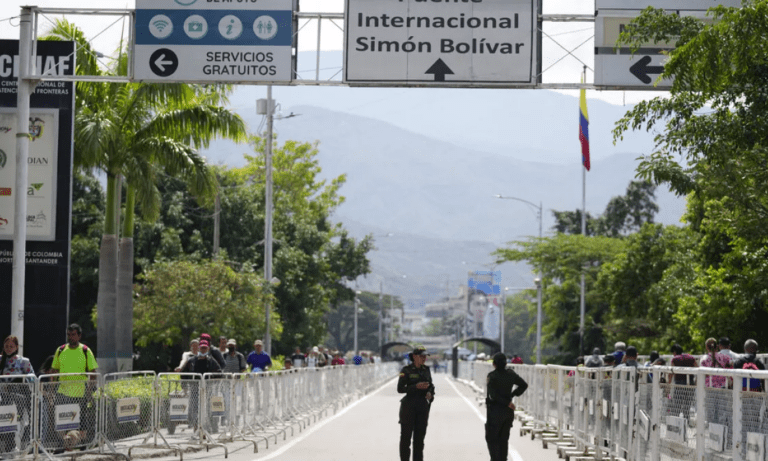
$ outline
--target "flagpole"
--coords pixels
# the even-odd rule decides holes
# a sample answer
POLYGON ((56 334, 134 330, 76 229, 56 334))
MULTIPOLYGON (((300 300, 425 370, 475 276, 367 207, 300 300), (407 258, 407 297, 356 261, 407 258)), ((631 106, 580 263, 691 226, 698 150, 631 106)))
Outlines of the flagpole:
MULTIPOLYGON (((580 336, 580 355, 584 354, 584 347, 583 343, 584 339, 585 323, 585 276, 583 264, 581 269, 580 298, 580 326, 579 330, 580 336)), ((581 227, 581 235, 586 237, 586 165, 582 164, 582 204, 581 227)), ((584 66, 582 79, 582 83, 586 83, 586 66, 584 66)))

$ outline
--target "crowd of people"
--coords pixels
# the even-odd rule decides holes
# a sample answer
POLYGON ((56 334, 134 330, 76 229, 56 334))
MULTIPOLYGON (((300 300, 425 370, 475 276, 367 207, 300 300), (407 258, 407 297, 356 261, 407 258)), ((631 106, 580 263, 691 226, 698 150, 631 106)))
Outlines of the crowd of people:
MULTIPOLYGON (((237 340, 220 336, 218 348, 211 346, 211 336, 205 333, 190 342, 190 350, 183 353, 179 365, 175 368, 175 372, 195 373, 216 372, 235 373, 268 371, 274 367, 271 356, 263 350, 263 341, 258 339, 253 342, 253 350, 246 356, 237 351, 237 340)), ((299 368, 320 368, 329 366, 345 365, 346 361, 340 350, 332 351, 326 347, 315 346, 307 348, 303 353, 300 347, 296 345, 293 354, 285 357, 282 368, 287 370, 299 368)), ((372 354, 364 352, 352 357, 351 363, 358 365, 373 363, 378 359, 372 354)))
MULTIPOLYGON (((671 345, 670 352, 671 358, 669 362, 656 351, 651 351, 647 360, 641 365, 638 361, 638 350, 633 346, 627 347, 624 342, 617 342, 614 346, 615 351, 603 356, 599 348, 594 348, 591 357, 577 357, 577 367, 630 367, 664 365, 676 367, 701 367, 727 369, 766 370, 765 364, 757 357, 758 349, 758 343, 752 339, 747 339, 744 344, 742 354, 738 354, 731 349, 731 340, 727 337, 722 337, 718 340, 709 337, 704 344, 704 353, 698 357, 684 351, 678 343, 671 345)), ((721 376, 706 376, 705 382, 707 387, 724 388, 729 386, 728 378, 721 376)), ((743 378, 743 390, 764 391, 762 380, 743 378)), ((692 375, 679 373, 671 377, 674 383, 680 385, 693 384, 692 375)))

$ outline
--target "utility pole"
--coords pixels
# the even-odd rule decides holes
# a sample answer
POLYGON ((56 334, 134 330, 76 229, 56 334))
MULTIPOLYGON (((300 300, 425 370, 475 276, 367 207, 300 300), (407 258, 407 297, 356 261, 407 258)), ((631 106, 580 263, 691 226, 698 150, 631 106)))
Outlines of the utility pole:
MULTIPOLYGON (((265 227, 264 250, 264 274, 265 280, 271 292, 272 286, 272 215, 273 211, 272 182, 272 154, 274 110, 275 105, 272 99, 272 85, 267 85, 267 97, 265 107, 259 107, 258 113, 262 113, 262 109, 267 118, 267 127, 265 153, 266 183, 265 227)), ((265 351, 271 355, 270 314, 271 307, 268 300, 265 305, 265 351)), ((262 99, 257 106, 260 106, 262 99)))
POLYGON ((383 281, 380 281, 379 305, 378 340, 379 351, 382 346, 382 331, 383 309, 383 281))
POLYGON ((220 193, 218 190, 215 199, 214 224, 213 247, 213 257, 215 261, 218 257, 220 245, 220 218, 221 208, 220 197, 220 193))
POLYGON ((19 339, 18 354, 23 355, 24 336, 25 278, 27 223, 27 204, 29 137, 30 96, 37 84, 28 79, 35 62, 31 59, 32 49, 32 7, 23 7, 20 18, 19 73, 17 91, 17 122, 16 145, 16 189, 14 223, 14 235, 12 273, 12 300, 11 333, 19 339))

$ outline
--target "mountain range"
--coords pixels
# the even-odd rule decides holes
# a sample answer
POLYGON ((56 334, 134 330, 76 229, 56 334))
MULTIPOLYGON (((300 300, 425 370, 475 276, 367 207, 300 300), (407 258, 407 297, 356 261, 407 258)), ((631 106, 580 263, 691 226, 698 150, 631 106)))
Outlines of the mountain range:
MULTIPOLYGON (((538 235, 537 209, 520 201, 496 199, 497 193, 543 205, 543 235, 552 235, 553 210, 574 210, 582 206, 582 172, 578 134, 578 97, 547 90, 504 90, 401 88, 274 87, 273 94, 279 106, 275 126, 278 142, 289 140, 318 142, 318 158, 324 180, 346 174, 347 180, 340 193, 347 198, 334 215, 356 237, 373 234, 377 249, 370 254, 374 272, 358 280, 359 289, 391 293, 404 297, 412 308, 458 292, 459 285, 465 285, 468 270, 501 270, 504 286, 531 287, 533 276, 526 264, 495 265, 490 253, 507 242, 538 235)), ((653 133, 631 133, 614 146, 611 129, 630 107, 612 105, 601 101, 589 101, 591 169, 586 175, 586 208, 593 215, 601 214, 611 197, 622 195, 635 174, 638 158, 653 147, 653 133)), ((263 128, 263 117, 255 114, 256 99, 267 97, 263 86, 238 86, 231 98, 233 108, 245 119, 253 133, 263 128)), ((204 153, 212 164, 242 165, 249 147, 218 140, 204 153)), ((656 199, 661 209, 655 221, 678 225, 686 201, 659 187, 656 199)))

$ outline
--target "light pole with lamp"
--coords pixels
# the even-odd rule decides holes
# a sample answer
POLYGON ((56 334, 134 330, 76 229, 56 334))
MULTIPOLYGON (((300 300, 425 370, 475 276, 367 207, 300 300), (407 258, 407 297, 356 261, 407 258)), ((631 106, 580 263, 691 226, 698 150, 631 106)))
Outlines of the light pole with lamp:
MULTIPOLYGON (((533 287, 505 287, 503 295, 502 308, 500 313, 501 335, 501 339, 500 344, 501 348, 501 352, 504 353, 505 347, 505 329, 504 331, 505 323, 505 309, 507 297, 507 292, 514 290, 527 290, 533 287)), ((538 358, 537 361, 538 364, 538 358)))
MULTIPOLYGON (((537 289, 537 330, 536 349, 537 347, 536 360, 537 364, 541 363, 541 334, 542 312, 542 289, 541 285, 542 277, 542 273, 540 269, 538 277, 534 279, 537 289)), ((498 194, 494 197, 501 199, 516 200, 538 209, 537 214, 539 222, 539 239, 542 239, 543 215, 542 201, 538 206, 534 203, 520 198, 503 196, 498 194)))
POLYGON ((358 318, 359 300, 358 295, 360 295, 362 291, 356 291, 354 301, 354 342, 353 347, 355 356, 359 355, 358 346, 358 318))

